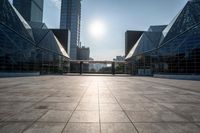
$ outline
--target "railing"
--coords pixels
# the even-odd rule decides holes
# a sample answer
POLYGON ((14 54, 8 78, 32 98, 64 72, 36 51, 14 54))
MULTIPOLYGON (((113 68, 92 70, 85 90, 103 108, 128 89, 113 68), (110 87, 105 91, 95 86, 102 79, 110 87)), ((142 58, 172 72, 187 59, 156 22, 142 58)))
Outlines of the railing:
POLYGON ((126 62, 124 61, 101 61, 85 60, 70 60, 70 71, 68 72, 73 73, 77 73, 81 74, 85 73, 102 74, 114 74, 112 75, 119 74, 127 74, 126 70, 127 66, 126 68, 126 62))

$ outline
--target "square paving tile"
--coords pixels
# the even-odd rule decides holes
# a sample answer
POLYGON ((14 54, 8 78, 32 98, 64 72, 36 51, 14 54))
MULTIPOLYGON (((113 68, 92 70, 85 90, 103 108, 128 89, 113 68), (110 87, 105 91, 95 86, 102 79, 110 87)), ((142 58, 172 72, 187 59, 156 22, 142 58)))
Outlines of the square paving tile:
POLYGON ((80 103, 77 108, 76 110, 85 111, 98 111, 99 109, 98 104, 90 103, 80 103))
POLYGON ((1 102, 0 105, 0 113, 16 113, 32 105, 33 104, 35 103, 31 102, 1 102))
POLYGON ((62 103, 60 102, 65 103, 74 103, 78 102, 79 98, 75 98, 63 97, 49 97, 45 99, 44 102, 57 102, 62 103))
POLYGON ((100 118, 101 122, 130 122, 128 118, 123 111, 100 111, 100 118))
POLYGON ((200 122, 200 112, 191 112, 185 113, 181 112, 179 113, 185 117, 183 118, 185 118, 191 122, 200 122))
POLYGON ((168 124, 158 123, 134 123, 134 124, 139 132, 140 133, 177 133, 175 132, 170 132, 170 128, 169 128, 168 124))
POLYGON ((68 123, 63 133, 100 133, 100 128, 99 123, 68 123))
POLYGON ((26 110, 24 111, 19 113, 8 119, 8 121, 35 121, 36 120, 46 113, 46 110, 26 110))
POLYGON ((97 111, 75 111, 72 115, 72 116, 69 122, 99 122, 99 112, 97 111))
POLYGON ((122 108, 125 110, 134 111, 145 111, 145 109, 142 105, 144 104, 140 104, 136 103, 137 104, 122 104, 122 108))
POLYGON ((200 127, 198 127, 195 125, 193 124, 195 123, 170 123, 168 124, 171 132, 182 133, 199 133, 200 129, 200 127))
POLYGON ((52 110, 56 110, 67 111, 71 111, 75 110, 76 107, 78 103, 65 103, 51 102, 42 102, 37 104, 32 108, 37 109, 43 109, 44 108, 52 110))
MULTIPOLYGON (((9 118, 12 114, 10 113, 0 113, 0 121, 3 121, 9 118)), ((14 112, 13 111, 13 113, 14 113, 14 112)))
POLYGON ((62 131, 76 133, 99 133, 100 131, 103 133, 124 133, 128 132, 133 133, 137 130, 141 133, 199 133, 200 121, 200 89, 199 91, 200 82, 196 81, 164 79, 145 77, 98 76, 68 76, 64 75, 60 76, 51 76, 47 76, 8 78, 0 78, 0 133, 11 133, 20 132, 26 129, 25 133, 61 133, 62 131), (131 120, 136 127, 136 130, 130 121, 131 120))
POLYGON ((132 124, 133 123, 102 123, 101 126, 101 133, 137 133, 137 132, 136 130, 132 124))
POLYGON ((63 129, 65 125, 65 123, 43 123, 37 122, 24 132, 25 133, 61 133, 61 132, 63 129))
POLYGON ((86 97, 81 99, 81 103, 87 103, 94 104, 98 104, 98 96, 94 96, 96 97, 86 97))
POLYGON ((130 111, 126 111, 128 115, 132 122, 187 122, 187 120, 185 119, 180 116, 179 116, 172 112, 156 112, 152 113, 147 111, 136 112, 130 111))
POLYGON ((107 103, 113 104, 117 104, 117 101, 113 98, 100 97, 99 100, 100 103, 103 104, 109 104, 107 103))
POLYGON ((193 124, 189 123, 134 123, 134 124, 138 130, 139 132, 144 133, 199 133, 200 129, 200 128, 193 124))
POLYGON ((61 111, 49 110, 45 115, 41 117, 38 121, 47 122, 67 122, 69 119, 72 113, 72 111, 61 111))
POLYGON ((55 106, 56 103, 52 102, 40 102, 31 107, 31 109, 38 109, 36 110, 45 109, 49 109, 55 106))
POLYGON ((177 112, 181 112, 185 113, 192 112, 200 112, 200 104, 185 103, 173 103, 171 104, 167 103, 169 104, 164 103, 161 105, 165 106, 165 107, 177 112))
POLYGON ((75 109, 78 103, 56 103, 54 107, 49 109, 57 110, 70 111, 76 110, 75 109))
POLYGON ((150 102, 152 103, 142 103, 142 106, 148 111, 155 111, 159 112, 160 111, 165 111, 163 112, 171 111, 169 109, 164 106, 154 103, 150 102))
POLYGON ((20 133, 24 130, 33 123, 31 122, 9 122, 5 123, 1 123, 3 124, 0 126, 0 133, 20 133))
POLYGON ((120 104, 100 104, 100 110, 103 111, 118 111, 119 109, 119 111, 123 109, 118 105, 120 104))

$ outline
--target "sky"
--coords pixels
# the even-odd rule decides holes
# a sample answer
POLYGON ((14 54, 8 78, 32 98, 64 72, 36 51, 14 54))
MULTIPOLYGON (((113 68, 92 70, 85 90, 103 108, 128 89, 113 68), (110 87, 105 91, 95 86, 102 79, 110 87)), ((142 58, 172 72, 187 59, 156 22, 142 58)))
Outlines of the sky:
POLYGON ((83 0, 82 3, 81 40, 83 44, 90 47, 91 51, 91 57, 93 57, 97 60, 112 60, 115 56, 120 55, 124 55, 125 47, 125 32, 128 30, 147 30, 150 25, 158 25, 169 24, 175 15, 183 8, 187 1, 188 0, 83 0), (106 28, 106 32, 103 39, 93 39, 88 32, 88 27, 95 19, 103 21, 106 28))
MULTIPOLYGON (((119 55, 124 55, 125 47, 125 32, 128 30, 147 30, 150 25, 162 25, 169 24, 173 18, 184 6, 188 0, 82 0, 81 14, 81 41, 84 46, 90 47, 90 56, 96 60, 111 60, 119 55), (90 32, 90 27, 95 21, 102 22, 104 29, 104 33, 98 38, 94 37, 90 32)), ((44 16, 43 20, 49 28, 59 28, 60 18, 60 0, 44 0, 44 16)))

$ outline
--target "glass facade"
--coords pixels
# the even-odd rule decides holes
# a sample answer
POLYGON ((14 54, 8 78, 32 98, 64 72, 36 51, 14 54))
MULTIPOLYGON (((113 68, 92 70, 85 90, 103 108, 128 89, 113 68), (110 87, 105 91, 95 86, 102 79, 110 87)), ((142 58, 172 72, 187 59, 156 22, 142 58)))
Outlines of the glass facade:
POLYGON ((43 16, 43 8, 44 0, 13 0, 13 4, 15 7, 23 17, 26 21, 41 22, 42 22, 43 16))
POLYGON ((129 63, 129 67, 132 69, 131 72, 136 75, 142 75, 165 74, 200 74, 200 1, 196 0, 197 1, 189 1, 186 5, 166 28, 161 28, 160 31, 150 28, 148 32, 144 32, 141 37, 129 53, 126 58, 129 63))
POLYGON ((70 58, 74 60, 78 59, 77 58, 77 47, 80 43, 80 30, 81 12, 81 0, 62 0, 61 9, 61 15, 60 28, 63 29, 69 29, 71 33, 70 44, 70 58))
POLYGON ((0 60, 0 72, 37 72, 46 73, 57 72, 55 73, 62 72, 67 72, 69 63, 68 61, 69 57, 59 42, 54 35, 51 30, 46 29, 32 29, 25 21, 10 4, 7 0, 1 0, 0 3, 0 60))
POLYGON ((127 60, 128 58, 129 65, 128 67, 132 69, 131 72, 132 74, 141 75, 152 75, 156 56, 156 52, 150 52, 153 51, 158 47, 160 40, 160 39, 163 35, 162 34, 163 29, 167 26, 163 25, 161 26, 151 26, 148 31, 144 32, 137 42, 130 51, 126 58, 127 60))
POLYGON ((185 33, 181 34, 175 38, 174 38, 166 43, 158 49, 158 58, 159 56, 158 65, 158 73, 183 73, 200 74, 200 24, 199 24, 197 25, 196 25, 192 28, 186 31, 185 33))

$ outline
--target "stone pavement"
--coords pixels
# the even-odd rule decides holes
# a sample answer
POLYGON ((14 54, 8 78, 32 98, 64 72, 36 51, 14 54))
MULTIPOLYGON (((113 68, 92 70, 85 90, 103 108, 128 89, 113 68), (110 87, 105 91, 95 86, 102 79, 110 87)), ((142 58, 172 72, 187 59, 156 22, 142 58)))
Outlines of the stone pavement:
POLYGON ((103 76, 41 76, 39 77, 0 78, 0 133, 200 133, 200 81, 171 80, 167 79, 159 79, 147 77, 103 76))

